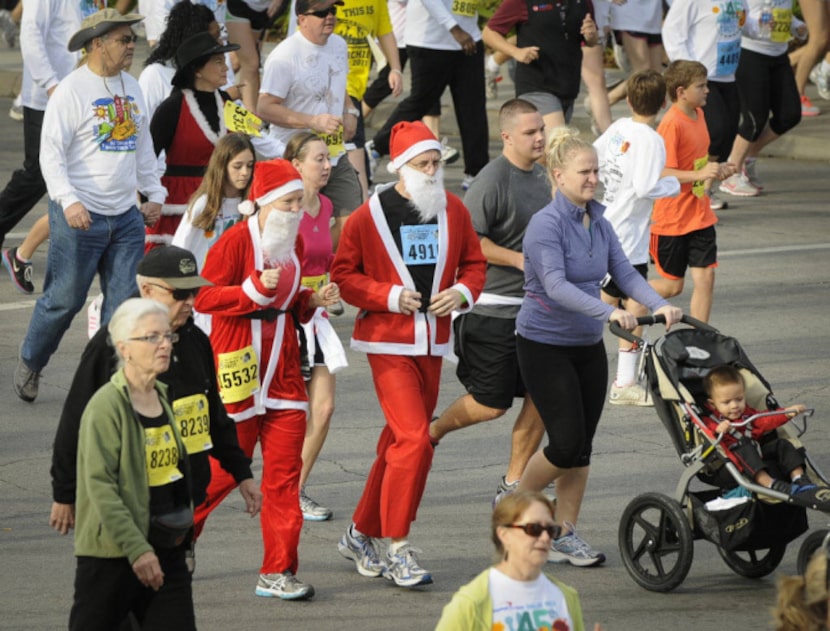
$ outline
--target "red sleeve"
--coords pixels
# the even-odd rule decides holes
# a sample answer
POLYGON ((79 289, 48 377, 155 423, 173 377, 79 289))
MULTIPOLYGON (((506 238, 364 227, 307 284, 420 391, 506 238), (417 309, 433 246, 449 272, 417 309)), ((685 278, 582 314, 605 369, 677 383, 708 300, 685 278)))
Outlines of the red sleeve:
MULTIPOLYGON (((785 413, 763 417, 756 420, 752 423, 751 435, 754 440, 758 440, 765 435, 788 422, 791 418, 785 413)), ((748 409, 744 413, 750 415, 760 413, 756 410, 748 409)))
POLYGON ((507 37, 513 28, 518 24, 527 22, 528 16, 526 0, 504 0, 492 16, 487 23, 487 27, 493 31, 505 37, 507 37))
POLYGON ((247 314, 270 306, 276 297, 276 291, 267 289, 262 284, 249 258, 251 251, 245 234, 239 232, 248 230, 246 222, 242 222, 221 236, 218 242, 209 250, 202 273, 203 277, 215 284, 202 288, 198 293, 194 306, 197 311, 208 314, 217 314, 225 316, 238 316, 247 314), (249 275, 249 270, 255 272, 249 275))
MULTIPOLYGON (((371 246, 366 237, 375 229, 367 202, 350 216, 343 229, 330 273, 332 281, 338 284, 343 300, 360 309, 373 312, 389 312, 388 300, 395 284, 376 280, 366 273, 367 261, 364 255, 369 253, 364 249, 371 246)), ((378 237, 374 242, 375 247, 383 247, 378 237)), ((376 256, 386 257, 385 252, 380 252, 376 256)))

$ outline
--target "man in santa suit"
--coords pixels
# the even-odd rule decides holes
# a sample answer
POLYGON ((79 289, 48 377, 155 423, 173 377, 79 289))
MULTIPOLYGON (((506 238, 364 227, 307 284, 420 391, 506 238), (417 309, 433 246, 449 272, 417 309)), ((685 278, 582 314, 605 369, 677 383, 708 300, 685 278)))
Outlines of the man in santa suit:
MULTIPOLYGON (((336 284, 327 284, 315 293, 301 286, 302 241, 297 239, 304 193, 301 176, 287 160, 279 159, 256 163, 249 200, 240 205, 240 211, 251 216, 226 231, 209 252, 201 275, 214 284, 195 301, 196 310, 213 316, 211 338, 221 398, 230 417, 235 420, 240 447, 250 457, 259 439, 263 462, 261 527, 265 552, 255 593, 259 596, 296 600, 311 598, 315 589, 297 578, 299 536, 303 520, 299 505, 299 479, 301 468, 301 452, 306 430, 307 396, 301 372, 299 347, 292 313, 301 321, 307 321, 317 307, 336 303, 340 296, 336 284)), ((212 476, 205 501, 196 511, 196 531, 198 535, 210 511, 234 488, 234 480, 212 460, 212 476)))
POLYGON ((385 576, 403 588, 432 583, 432 576, 421 566, 407 538, 422 496, 434 452, 427 429, 437 402, 442 359, 451 349, 451 312, 469 312, 484 285, 486 264, 468 212, 460 199, 444 190, 440 143, 421 122, 402 122, 393 127, 390 144, 392 164, 401 176, 397 183, 383 186, 347 220, 330 274, 342 291, 343 299, 359 308, 350 347, 367 353, 376 391, 386 422, 378 442, 376 459, 350 525, 337 547, 343 556, 355 562, 358 573, 368 577, 385 576), (379 553, 377 538, 392 538, 385 555, 379 553))

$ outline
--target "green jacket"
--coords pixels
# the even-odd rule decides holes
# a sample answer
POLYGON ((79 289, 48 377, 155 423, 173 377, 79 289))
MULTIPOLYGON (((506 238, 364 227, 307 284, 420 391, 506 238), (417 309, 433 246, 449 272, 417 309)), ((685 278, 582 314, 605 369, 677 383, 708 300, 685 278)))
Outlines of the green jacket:
MULTIPOLYGON (((146 466, 144 430, 133 408, 123 368, 114 374, 109 382, 98 390, 86 406, 81 421, 78 447, 75 540, 75 555, 108 558, 126 557, 131 564, 143 554, 154 550, 147 539, 150 525, 150 490, 146 466)), ((167 398, 167 386, 157 381, 155 386, 174 433, 180 454, 186 453, 167 398)), ((187 468, 187 458, 182 461, 187 468)))
MULTIPOLYGON (((489 568, 477 576, 470 582, 460 588, 454 595, 451 601, 444 607, 441 617, 434 631, 492 631, 492 611, 493 607, 489 592, 489 568)), ((581 605, 577 591, 571 587, 560 582, 550 576, 546 575, 563 593, 573 625, 573 631, 584 631, 584 625, 581 605)))

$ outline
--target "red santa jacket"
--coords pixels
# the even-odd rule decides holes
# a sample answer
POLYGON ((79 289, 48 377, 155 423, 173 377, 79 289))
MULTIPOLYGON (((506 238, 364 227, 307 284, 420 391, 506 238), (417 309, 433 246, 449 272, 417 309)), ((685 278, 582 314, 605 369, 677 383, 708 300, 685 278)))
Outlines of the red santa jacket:
MULTIPOLYGON (((376 193, 351 215, 345 225, 331 269, 331 279, 338 284, 344 300, 360 309, 356 318, 351 344, 353 349, 371 353, 399 355, 424 355, 443 356, 450 352, 451 316, 437 318, 431 313, 401 314, 399 307, 399 297, 404 288, 415 290, 415 285, 396 245, 376 193)), ((447 209, 438 214, 438 254, 432 288, 432 295, 449 288, 457 289, 465 296, 466 304, 460 312, 470 311, 483 288, 486 272, 486 263, 468 211, 459 198, 447 192, 447 209)))
POLYGON ((293 277, 281 277, 278 287, 273 290, 265 288, 258 277, 264 266, 257 216, 253 216, 227 230, 209 251, 201 275, 215 284, 200 290, 195 303, 196 311, 212 315, 211 344, 213 348, 220 393, 230 416, 237 422, 265 413, 266 409, 308 409, 307 394, 301 372, 299 347, 292 313, 281 313, 272 321, 244 317, 270 308, 285 311, 293 310, 302 322, 308 321, 314 313, 308 304, 312 292, 301 287, 302 242, 299 238, 290 258, 294 264, 293 277), (255 390, 251 395, 240 398, 248 389, 255 390), (273 340, 265 347, 263 341, 273 340))
MULTIPOLYGON (((728 447, 736 444, 741 437, 748 436, 755 441, 759 441, 762 437, 788 422, 791 418, 789 414, 783 412, 783 408, 779 408, 782 413, 758 418, 748 426, 740 427, 733 427, 723 438, 722 443, 728 447)), ((716 429, 719 423, 725 420, 713 407, 707 406, 711 416, 703 416, 704 425, 711 431, 713 437, 717 437, 716 429)), ((732 422, 740 423, 760 412, 752 408, 746 407, 740 419, 732 422)))

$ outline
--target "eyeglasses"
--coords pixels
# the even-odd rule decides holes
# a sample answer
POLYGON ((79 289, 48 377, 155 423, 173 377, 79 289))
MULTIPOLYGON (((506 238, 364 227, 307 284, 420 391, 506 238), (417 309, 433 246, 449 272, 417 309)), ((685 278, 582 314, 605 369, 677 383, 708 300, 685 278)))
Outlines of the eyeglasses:
POLYGON ((120 43, 124 46, 128 46, 130 44, 134 44, 137 42, 138 36, 134 34, 130 35, 126 35, 118 38, 109 38, 120 43))
POLYGON ((180 289, 168 287, 157 283, 148 282, 147 284, 160 288, 170 293, 175 301, 184 301, 197 295, 200 288, 199 287, 187 289, 180 289))
POLYGON ((440 159, 433 160, 425 159, 426 160, 412 161, 407 164, 413 168, 420 172, 425 173, 431 166, 436 171, 444 165, 444 161, 440 159))
POLYGON ((540 537, 543 532, 546 532, 552 540, 557 539, 561 536, 562 527, 556 524, 550 525, 546 525, 539 523, 527 523, 525 524, 510 524, 504 525, 504 527, 511 528, 521 529, 529 536, 536 538, 540 537))
POLYGON ((158 333, 149 335, 128 338, 128 341, 139 341, 149 343, 158 346, 165 340, 173 344, 177 343, 179 339, 179 334, 175 333, 169 333, 163 334, 158 333))
POLYGON ((328 8, 316 11, 312 11, 304 13, 303 15, 312 16, 322 19, 324 19, 330 15, 334 16, 337 12, 337 9, 334 5, 328 8))

